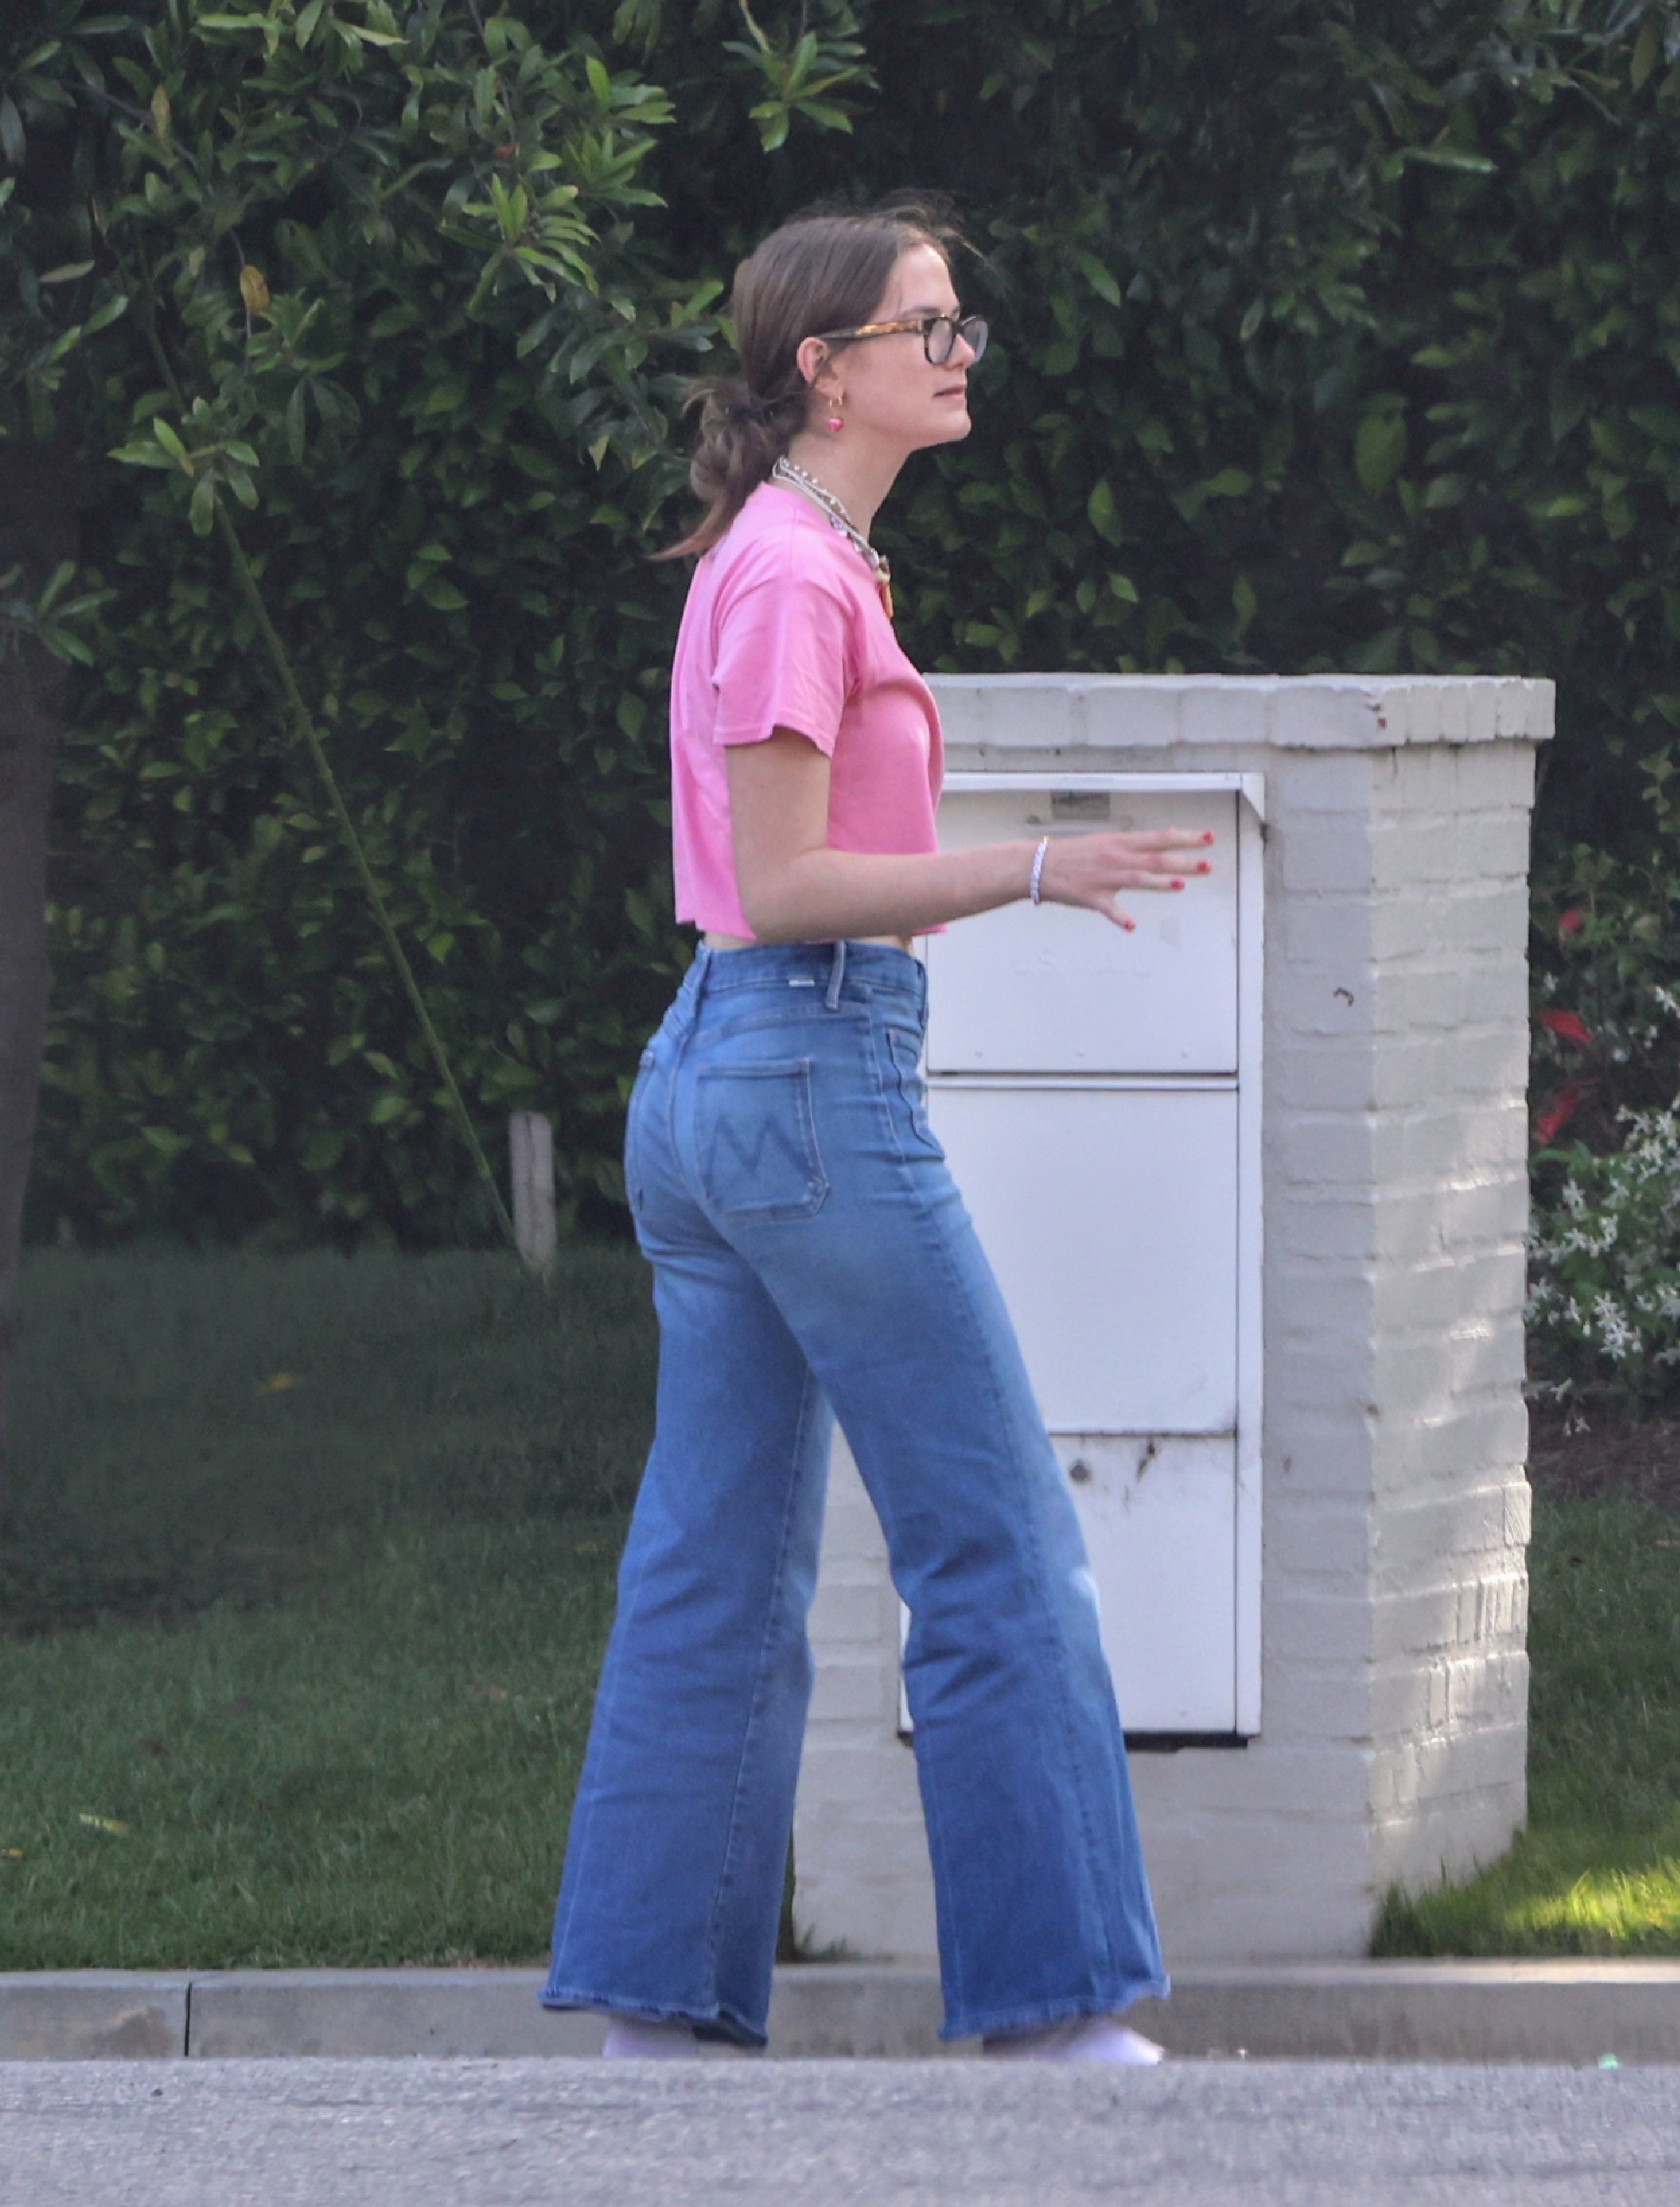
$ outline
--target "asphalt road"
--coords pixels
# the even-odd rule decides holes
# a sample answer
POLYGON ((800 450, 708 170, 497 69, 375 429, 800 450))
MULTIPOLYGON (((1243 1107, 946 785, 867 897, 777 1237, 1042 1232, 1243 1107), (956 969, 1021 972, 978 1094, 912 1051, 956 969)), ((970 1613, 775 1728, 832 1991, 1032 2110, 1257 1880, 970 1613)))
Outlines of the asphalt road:
POLYGON ((557 2060, 278 2060, 0 2065, 0 2207, 1012 2207, 1147 2200, 1154 2207, 1676 2207, 1680 2201, 1680 2070, 1186 2062, 1124 2072, 967 2062, 750 2062, 613 2065, 557 2060))

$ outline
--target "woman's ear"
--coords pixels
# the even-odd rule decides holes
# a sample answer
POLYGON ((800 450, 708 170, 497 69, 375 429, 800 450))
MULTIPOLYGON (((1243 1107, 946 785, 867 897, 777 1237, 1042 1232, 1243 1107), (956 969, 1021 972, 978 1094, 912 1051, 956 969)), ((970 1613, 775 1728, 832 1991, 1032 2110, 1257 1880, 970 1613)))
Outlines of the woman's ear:
POLYGON ((831 404, 839 396, 840 387, 837 366, 829 347, 820 338, 810 336, 802 340, 796 352, 796 362, 807 385, 816 398, 831 404))

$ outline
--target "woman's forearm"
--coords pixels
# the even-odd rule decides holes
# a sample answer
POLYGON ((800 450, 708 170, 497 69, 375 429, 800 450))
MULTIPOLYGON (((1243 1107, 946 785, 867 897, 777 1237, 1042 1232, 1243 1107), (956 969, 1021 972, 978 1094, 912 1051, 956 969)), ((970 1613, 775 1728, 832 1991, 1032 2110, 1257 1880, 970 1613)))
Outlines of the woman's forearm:
MULTIPOLYGON (((796 732, 778 730, 770 739, 730 751, 729 787, 735 870, 743 916, 759 942, 828 941, 868 936, 911 936, 935 925, 1004 906, 1025 897, 1032 888, 1037 842, 1013 839, 965 850, 899 854, 861 853, 828 846, 829 767, 824 756, 796 732)), ((1135 924, 1115 900, 1123 890, 1180 890, 1186 872, 1207 873, 1210 834, 1171 828, 1157 830, 1085 833, 1048 839, 1037 886, 1043 900, 1085 906, 1125 930, 1135 924)))
POLYGON ((955 852, 882 856, 820 847, 798 852, 741 884, 744 916, 758 942, 825 941, 875 936, 911 936, 937 924, 994 909, 1024 897, 1028 894, 1036 844, 1013 840, 955 852))

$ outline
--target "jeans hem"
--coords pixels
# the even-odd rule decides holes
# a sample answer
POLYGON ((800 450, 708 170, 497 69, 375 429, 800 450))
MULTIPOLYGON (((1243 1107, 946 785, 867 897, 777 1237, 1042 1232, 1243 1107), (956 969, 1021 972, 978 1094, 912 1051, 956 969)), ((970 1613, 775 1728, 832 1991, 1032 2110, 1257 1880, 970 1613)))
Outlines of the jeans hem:
POLYGON ((1164 1975, 1133 1984, 1110 1995, 1100 1992, 1036 2003, 1032 2006, 959 2014, 948 2017, 938 2033, 942 2041, 1037 2030, 1081 2018, 1119 2015, 1138 2001, 1147 1998, 1168 1999, 1170 1995, 1170 1979, 1164 1975))
POLYGON ((589 2011, 615 2018, 662 2023, 685 2022, 695 2027, 697 2037, 720 2039, 749 2049, 761 2049, 768 2045, 768 2032, 719 2004, 701 2007, 625 2000, 578 1989, 546 1986, 539 1995, 540 2006, 552 2012, 589 2011))

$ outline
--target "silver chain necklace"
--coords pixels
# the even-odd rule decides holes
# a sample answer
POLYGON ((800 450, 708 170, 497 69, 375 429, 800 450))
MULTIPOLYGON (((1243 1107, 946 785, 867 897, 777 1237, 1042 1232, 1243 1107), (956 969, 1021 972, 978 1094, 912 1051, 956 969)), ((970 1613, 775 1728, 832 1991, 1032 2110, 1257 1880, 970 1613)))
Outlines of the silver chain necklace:
POLYGON ((848 539, 869 565, 874 575, 889 618, 892 613, 890 565, 887 559, 873 547, 852 520, 839 497, 812 475, 784 456, 777 459, 772 470, 772 480, 780 481, 808 498, 825 515, 833 527, 848 539))

